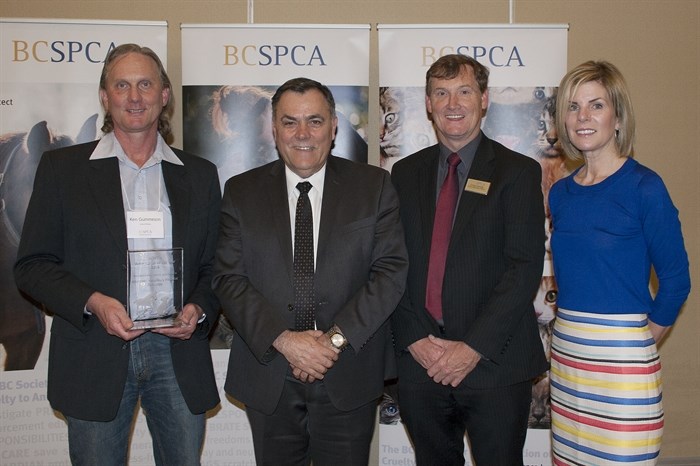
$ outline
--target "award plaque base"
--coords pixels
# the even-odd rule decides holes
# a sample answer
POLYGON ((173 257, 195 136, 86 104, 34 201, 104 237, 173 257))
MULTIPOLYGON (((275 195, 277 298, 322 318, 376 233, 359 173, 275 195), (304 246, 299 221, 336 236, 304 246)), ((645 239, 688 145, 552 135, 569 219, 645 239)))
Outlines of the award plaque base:
POLYGON ((177 317, 180 314, 177 314, 170 317, 149 319, 143 320, 137 320, 133 322, 133 326, 130 330, 136 330, 149 329, 171 327, 175 326, 177 317))

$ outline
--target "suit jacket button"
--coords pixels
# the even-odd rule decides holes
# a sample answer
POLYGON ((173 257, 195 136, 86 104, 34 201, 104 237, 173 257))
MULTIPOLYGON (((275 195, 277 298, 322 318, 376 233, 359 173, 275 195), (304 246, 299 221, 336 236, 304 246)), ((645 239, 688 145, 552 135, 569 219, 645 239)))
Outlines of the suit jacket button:
POLYGON ((287 307, 287 308, 289 312, 293 312, 294 310, 294 306, 292 304, 288 304, 287 307))

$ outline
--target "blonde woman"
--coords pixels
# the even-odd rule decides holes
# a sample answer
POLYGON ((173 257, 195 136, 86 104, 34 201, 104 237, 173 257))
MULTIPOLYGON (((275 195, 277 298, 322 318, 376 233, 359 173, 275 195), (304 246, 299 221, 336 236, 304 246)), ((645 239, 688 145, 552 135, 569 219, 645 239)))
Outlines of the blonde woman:
POLYGON ((567 157, 584 161, 582 166, 553 186, 549 196, 553 225, 552 248, 555 272, 559 288, 558 305, 552 340, 551 385, 553 452, 553 465, 590 464, 602 465, 615 464, 654 465, 659 454, 663 429, 662 389, 659 357, 656 345, 674 323, 690 289, 688 262, 677 212, 661 177, 633 159, 634 116, 627 86, 619 70, 610 63, 589 61, 574 68, 561 80, 555 122, 567 157), (658 293, 652 298, 648 286, 652 266, 659 279, 658 293))

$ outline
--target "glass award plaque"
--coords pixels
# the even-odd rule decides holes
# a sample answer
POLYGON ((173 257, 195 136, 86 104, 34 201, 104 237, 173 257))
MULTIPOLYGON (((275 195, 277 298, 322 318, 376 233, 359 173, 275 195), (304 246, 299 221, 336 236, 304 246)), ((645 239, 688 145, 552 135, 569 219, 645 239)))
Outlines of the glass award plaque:
POLYGON ((127 280, 128 284, 127 295, 127 310, 134 325, 133 330, 173 326, 183 307, 183 248, 174 248, 172 249, 136 250, 127 252, 127 280))

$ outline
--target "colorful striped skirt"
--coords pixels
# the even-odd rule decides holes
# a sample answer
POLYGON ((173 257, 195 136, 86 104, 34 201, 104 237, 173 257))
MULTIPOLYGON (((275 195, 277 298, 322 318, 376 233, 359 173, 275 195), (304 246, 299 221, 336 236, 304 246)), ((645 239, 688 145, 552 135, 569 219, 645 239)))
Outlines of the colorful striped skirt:
POLYGON ((557 313, 552 336, 551 361, 551 398, 553 462, 554 466, 571 465, 599 466, 624 464, 654 465, 659 455, 664 424, 662 403, 661 368, 655 343, 647 325, 646 314, 599 314, 569 311, 560 308, 557 313))

